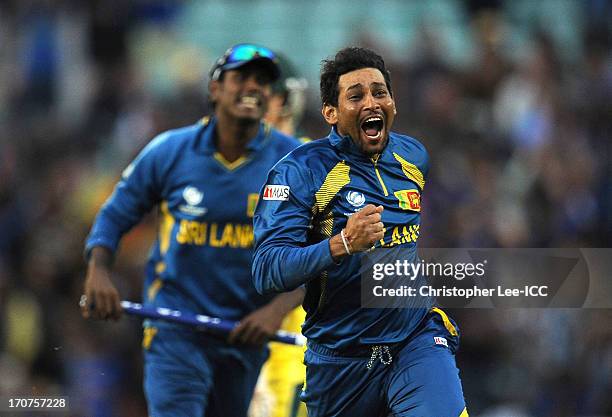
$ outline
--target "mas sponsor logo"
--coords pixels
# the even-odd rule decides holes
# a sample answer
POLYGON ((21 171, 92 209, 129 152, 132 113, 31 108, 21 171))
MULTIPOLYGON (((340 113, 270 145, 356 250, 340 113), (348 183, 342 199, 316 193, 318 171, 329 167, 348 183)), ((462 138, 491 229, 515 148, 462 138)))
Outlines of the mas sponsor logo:
POLYGON ((283 185, 266 185, 263 191, 263 200, 284 201, 288 201, 289 197, 290 187, 283 185))
POLYGON ((346 196, 346 201, 347 199, 348 203, 355 207, 359 207, 364 205, 365 201, 365 197, 363 193, 356 191, 349 191, 346 196))
POLYGON ((434 343, 437 345, 442 345, 446 347, 448 347, 448 343, 446 338, 442 337, 434 337, 434 343))
POLYGON ((401 209, 415 211, 420 212, 421 209, 420 194, 417 189, 411 189, 407 190, 401 190, 394 193, 394 194, 399 201, 399 206, 401 209))
POLYGON ((181 205, 179 206, 179 210, 187 214, 197 216, 201 216, 207 212, 207 208, 203 207, 199 207, 199 205, 203 200, 203 192, 197 188, 193 186, 187 186, 183 191, 183 198, 187 204, 181 205))

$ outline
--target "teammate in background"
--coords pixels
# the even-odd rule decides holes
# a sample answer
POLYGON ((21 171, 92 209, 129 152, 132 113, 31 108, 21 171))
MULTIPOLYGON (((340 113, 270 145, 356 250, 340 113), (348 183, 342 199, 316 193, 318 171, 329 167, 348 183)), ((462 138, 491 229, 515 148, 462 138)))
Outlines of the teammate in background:
MULTIPOLYGON (((296 346, 272 342, 270 346, 270 356, 263 366, 253 402, 255 407, 263 402, 263 408, 268 412, 258 412, 253 410, 252 417, 260 417, 264 414, 271 417, 297 417, 306 415, 305 405, 298 399, 305 377, 305 367, 303 363, 303 348, 296 346)), ((265 120, 275 128, 288 135, 294 136, 305 107, 307 80, 300 77, 292 64, 285 56, 278 54, 281 77, 272 85, 272 94, 265 120)), ((300 334, 302 324, 305 318, 305 312, 301 306, 288 313, 280 329, 300 334)), ((309 138, 299 138, 303 142, 308 142, 309 138)))
POLYGON ((259 372, 268 352, 264 344, 278 329, 286 314, 300 304, 303 297, 303 289, 275 297, 258 295, 253 286, 250 273, 253 250, 252 218, 259 191, 268 171, 280 158, 300 144, 296 139, 280 133, 262 122, 271 92, 271 85, 280 75, 276 56, 270 49, 256 45, 240 44, 232 47, 215 63, 210 73, 209 94, 215 113, 193 125, 163 133, 150 142, 124 172, 113 193, 99 212, 86 243, 88 266, 82 309, 85 318, 118 319, 122 312, 118 293, 110 278, 113 255, 122 236, 156 205, 159 211, 159 235, 153 246, 147 267, 143 298, 146 306, 171 308, 240 322, 228 337, 197 332, 169 322, 145 321, 143 344, 145 361, 144 388, 150 416, 199 416, 245 417, 259 372))
POLYGON ((306 90, 308 86, 308 81, 304 78, 299 76, 291 62, 282 54, 277 55, 281 72, 281 76, 272 86, 272 94, 269 101, 268 111, 264 117, 264 120, 276 129, 287 135, 295 136, 297 127, 304 113, 306 102, 306 90))
POLYGON ((433 300, 425 299, 419 308, 361 308, 361 269, 368 250, 399 252, 414 262, 420 222, 420 197, 428 171, 428 156, 422 144, 413 138, 390 131, 396 114, 390 77, 382 58, 373 51, 360 48, 345 48, 337 53, 334 59, 325 61, 321 73, 322 115, 332 129, 326 138, 306 144, 292 152, 271 170, 263 192, 269 195, 271 190, 282 189, 286 192, 261 201, 254 217, 256 250, 253 266, 254 284, 261 293, 288 291, 306 284, 304 305, 307 315, 302 331, 309 341, 304 360, 308 368, 302 399, 306 402, 309 417, 330 416, 405 416, 466 417, 467 413, 454 356, 459 336, 457 328, 442 310, 431 308, 433 300))

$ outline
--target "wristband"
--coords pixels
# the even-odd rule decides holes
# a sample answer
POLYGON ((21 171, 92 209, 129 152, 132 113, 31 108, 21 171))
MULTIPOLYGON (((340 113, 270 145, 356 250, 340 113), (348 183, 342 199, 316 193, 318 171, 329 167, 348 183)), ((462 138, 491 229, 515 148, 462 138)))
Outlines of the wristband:
POLYGON ((352 255, 352 254, 349 248, 349 245, 346 238, 344 233, 344 229, 342 229, 340 233, 343 245, 344 245, 345 250, 348 255, 352 255))

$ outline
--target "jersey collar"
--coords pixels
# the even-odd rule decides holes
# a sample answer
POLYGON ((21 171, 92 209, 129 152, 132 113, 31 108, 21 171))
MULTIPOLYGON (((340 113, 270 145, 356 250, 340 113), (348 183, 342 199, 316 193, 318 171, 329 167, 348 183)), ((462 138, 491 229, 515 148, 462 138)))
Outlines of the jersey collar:
MULTIPOLYGON (((210 155, 214 154, 217 150, 214 139, 214 134, 216 127, 217 121, 214 116, 206 116, 198 122, 202 125, 202 129, 199 142, 196 146, 198 150, 205 154, 210 155)), ((247 144, 246 148, 249 153, 255 152, 261 149, 269 136, 270 130, 270 126, 263 122, 261 122, 257 135, 247 144)))

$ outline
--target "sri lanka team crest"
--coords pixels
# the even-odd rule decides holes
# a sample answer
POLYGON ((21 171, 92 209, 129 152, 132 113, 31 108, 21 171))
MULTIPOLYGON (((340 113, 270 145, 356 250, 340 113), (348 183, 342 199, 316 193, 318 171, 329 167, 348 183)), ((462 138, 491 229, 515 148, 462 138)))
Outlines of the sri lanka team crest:
POLYGON ((399 206, 401 209, 415 211, 420 212, 421 209, 420 194, 417 189, 410 189, 408 190, 401 190, 394 193, 394 195, 398 198, 399 202, 399 206))

